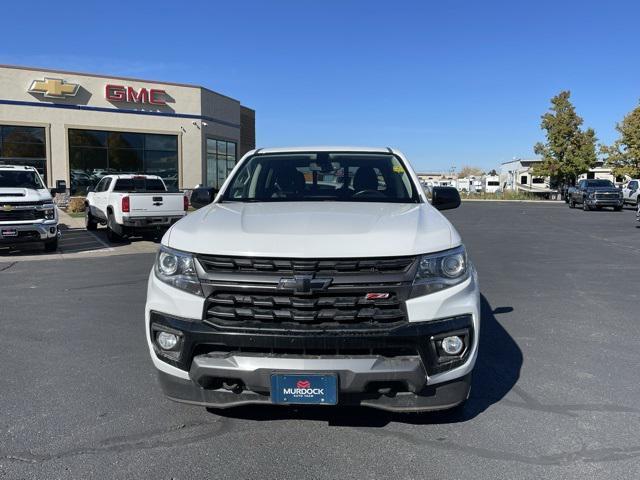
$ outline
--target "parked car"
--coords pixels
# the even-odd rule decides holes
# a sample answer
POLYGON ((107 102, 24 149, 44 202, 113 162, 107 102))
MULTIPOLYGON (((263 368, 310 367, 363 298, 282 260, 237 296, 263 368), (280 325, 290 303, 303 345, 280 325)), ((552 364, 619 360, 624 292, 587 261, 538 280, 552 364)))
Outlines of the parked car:
POLYGON ((245 155, 214 200, 174 225, 163 237, 161 248, 149 277, 145 317, 148 346, 164 392, 173 400, 216 408, 250 404, 343 404, 364 405, 392 411, 420 411, 450 409, 466 401, 478 350, 480 303, 477 277, 458 232, 439 211, 460 206, 460 194, 452 187, 433 187, 431 205, 406 159, 400 152, 390 149, 319 148, 261 149, 245 155), (327 189, 327 179, 333 179, 333 189, 327 189))
POLYGON ((99 224, 107 225, 107 238, 114 243, 125 237, 149 233, 162 233, 176 222, 185 216, 188 209, 188 198, 181 193, 169 193, 165 184, 160 177, 149 175, 130 175, 108 175, 103 177, 95 188, 89 188, 85 203, 85 223, 87 230, 95 230, 99 224))
POLYGON ((52 252, 57 250, 59 233, 58 226, 58 212, 51 196, 56 193, 56 189, 48 190, 37 170, 33 167, 25 166, 0 165, 0 245, 9 245, 27 242, 38 242, 43 244, 45 252, 52 252))
POLYGON ((600 209, 603 207, 611 207, 616 211, 622 210, 623 202, 622 191, 613 184, 610 180, 600 179, 584 179, 579 181, 578 185, 574 189, 570 191, 569 202, 570 208, 575 208, 576 204, 581 204, 584 210, 600 209))
POLYGON ((639 179, 631 179, 622 189, 624 204, 638 206, 638 197, 640 181, 639 179))

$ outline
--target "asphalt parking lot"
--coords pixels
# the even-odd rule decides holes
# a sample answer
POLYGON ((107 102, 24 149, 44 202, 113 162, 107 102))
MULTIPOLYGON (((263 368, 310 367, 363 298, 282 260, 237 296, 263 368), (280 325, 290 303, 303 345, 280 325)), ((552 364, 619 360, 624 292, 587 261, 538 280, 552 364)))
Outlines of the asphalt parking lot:
POLYGON ((0 245, 0 261, 20 261, 66 259, 107 256, 134 253, 147 253, 156 251, 159 238, 142 238, 124 239, 116 244, 108 241, 105 227, 100 227, 95 231, 87 231, 84 225, 84 217, 72 217, 60 210, 60 222, 59 226, 61 234, 57 251, 53 253, 45 253, 41 243, 27 243, 12 245, 0 245))
POLYGON ((464 238, 480 276, 484 310, 480 352, 470 400, 461 414, 397 415, 365 409, 317 408, 242 408, 220 412, 173 403, 161 395, 144 339, 143 318, 146 278, 154 257, 152 253, 26 262, 0 256, 0 362, 0 478, 327 478, 419 478, 530 479, 640 478, 640 356, 639 287, 640 233, 632 209, 621 212, 571 210, 563 204, 470 202, 447 214, 464 238))

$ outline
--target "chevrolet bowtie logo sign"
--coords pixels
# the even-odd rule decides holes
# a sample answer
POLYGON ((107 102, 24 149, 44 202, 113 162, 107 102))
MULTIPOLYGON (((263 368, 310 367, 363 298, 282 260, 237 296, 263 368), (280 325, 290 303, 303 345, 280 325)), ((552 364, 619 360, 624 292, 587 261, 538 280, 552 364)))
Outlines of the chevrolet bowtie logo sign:
POLYGON ((79 84, 68 83, 61 79, 50 78, 46 78, 43 80, 34 80, 28 90, 31 93, 38 93, 43 94, 44 97, 49 98, 62 98, 75 96, 79 88, 79 84))

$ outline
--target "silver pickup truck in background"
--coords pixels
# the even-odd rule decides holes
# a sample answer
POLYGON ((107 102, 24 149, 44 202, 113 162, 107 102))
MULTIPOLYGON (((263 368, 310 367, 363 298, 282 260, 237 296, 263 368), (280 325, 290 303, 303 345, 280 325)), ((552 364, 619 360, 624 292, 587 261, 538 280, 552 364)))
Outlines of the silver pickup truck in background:
POLYGON ((187 198, 182 192, 168 192, 165 184, 160 177, 151 175, 128 175, 108 175, 102 178, 95 187, 89 189, 85 202, 85 223, 87 230, 95 230, 99 224, 107 225, 107 238, 112 242, 120 241, 124 237, 148 234, 162 235, 169 227, 186 215, 189 203, 187 198))
POLYGON ((10 245, 29 242, 42 242, 46 252, 53 252, 57 250, 59 233, 58 226, 58 213, 52 199, 55 189, 49 191, 35 168, 27 166, 0 165, 0 245, 10 245))

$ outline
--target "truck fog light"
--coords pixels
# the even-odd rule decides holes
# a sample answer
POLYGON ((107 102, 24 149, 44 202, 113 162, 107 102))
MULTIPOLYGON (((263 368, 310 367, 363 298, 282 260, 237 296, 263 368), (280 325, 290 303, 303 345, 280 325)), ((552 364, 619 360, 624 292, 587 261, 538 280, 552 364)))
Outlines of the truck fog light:
POLYGON ((170 350, 174 348, 178 343, 178 337, 174 334, 162 331, 157 334, 156 340, 159 346, 164 350, 170 350))
POLYGON ((458 336, 450 336, 442 339, 441 344, 442 349, 446 354, 451 355, 458 355, 462 352, 464 345, 463 340, 458 336))

